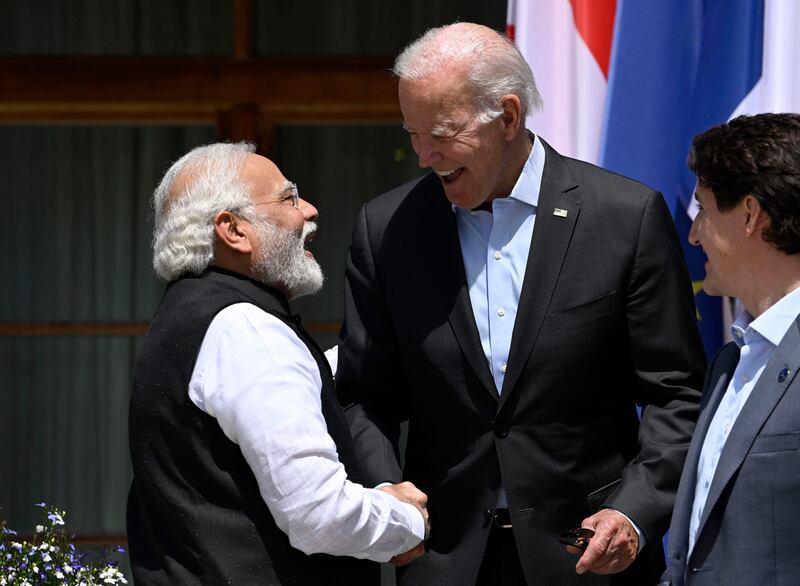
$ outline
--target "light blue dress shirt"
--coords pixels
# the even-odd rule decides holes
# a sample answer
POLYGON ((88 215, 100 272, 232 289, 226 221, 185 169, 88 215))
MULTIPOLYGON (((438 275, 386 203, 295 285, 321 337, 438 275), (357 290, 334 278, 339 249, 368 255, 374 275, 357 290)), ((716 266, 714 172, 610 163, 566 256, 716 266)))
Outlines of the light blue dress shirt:
POLYGON ((492 212, 454 207, 466 276, 472 308, 484 353, 498 391, 501 392, 508 358, 514 324, 525 274, 535 221, 545 157, 544 149, 538 137, 534 137, 531 152, 510 195, 492 200, 492 212))
POLYGON ((728 437, 740 413, 758 380, 781 340, 800 313, 800 289, 796 289, 782 298, 754 320, 746 313, 740 316, 731 327, 734 340, 740 348, 740 358, 731 380, 712 419, 702 447, 698 463, 697 480, 690 522, 688 551, 690 555, 696 541, 698 527, 719 460, 728 437))
MULTIPOLYGON (((544 149, 538 137, 534 137, 531 152, 511 193, 506 197, 497 198, 492 201, 492 212, 481 210, 470 210, 453 206, 457 219, 457 226, 472 309, 484 353, 498 392, 502 391, 518 304, 523 284, 536 215, 545 156, 544 149)), ((502 486, 496 507, 507 508, 507 499, 502 486)))

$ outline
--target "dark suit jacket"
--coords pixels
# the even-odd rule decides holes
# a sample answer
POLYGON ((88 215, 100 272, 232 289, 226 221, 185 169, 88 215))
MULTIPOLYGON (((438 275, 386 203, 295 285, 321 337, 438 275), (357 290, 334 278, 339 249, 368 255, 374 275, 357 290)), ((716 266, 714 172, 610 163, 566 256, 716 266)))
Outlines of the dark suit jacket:
POLYGON ((695 585, 757 586, 794 585, 800 583, 800 380, 796 376, 800 363, 800 324, 796 321, 784 337, 762 374, 734 424, 720 458, 699 526, 696 544, 689 559, 687 555, 690 518, 696 483, 698 460, 707 431, 738 363, 740 350, 733 342, 722 348, 715 358, 706 381, 701 412, 681 480, 670 530, 669 559, 671 568, 665 579, 674 586, 695 585))
POLYGON ((656 583, 663 565, 660 538, 667 526, 680 473, 697 414, 705 362, 695 324, 693 295, 672 221, 661 195, 638 183, 561 155, 545 144, 546 156, 537 215, 502 392, 495 388, 472 313, 455 219, 438 178, 433 173, 366 203, 356 222, 346 273, 346 320, 340 335, 338 385, 368 482, 410 480, 428 494, 433 533, 430 553, 401 572, 401 583, 466 585, 476 580, 502 478, 526 577, 531 584, 608 584, 608 577, 575 575, 576 559, 558 543, 558 535, 605 505, 618 509, 634 520, 650 540, 626 583, 656 583), (409 421, 405 468, 401 474, 398 452, 399 421, 409 421), (641 426, 634 405, 645 405, 641 426), (567 217, 554 216, 554 207, 567 211, 567 217))

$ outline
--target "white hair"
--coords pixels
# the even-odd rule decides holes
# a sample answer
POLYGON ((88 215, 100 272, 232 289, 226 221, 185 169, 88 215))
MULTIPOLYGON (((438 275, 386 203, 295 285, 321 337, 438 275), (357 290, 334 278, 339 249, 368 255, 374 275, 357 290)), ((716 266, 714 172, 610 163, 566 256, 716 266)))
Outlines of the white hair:
POLYGON ((235 211, 249 221, 255 220, 256 216, 250 198, 250 187, 241 177, 241 171, 247 157, 256 150, 252 143, 217 143, 195 148, 171 165, 153 194, 154 218, 153 255, 153 266, 158 276, 170 282, 185 274, 198 274, 205 270, 214 257, 214 218, 217 213, 224 210, 235 211))
POLYGON ((484 26, 471 23, 456 23, 431 29, 407 46, 396 59, 393 70, 398 79, 423 80, 448 70, 463 68, 468 87, 473 90, 475 114, 479 122, 488 122, 500 116, 503 112, 501 101, 503 95, 514 94, 521 100, 523 121, 528 112, 540 110, 543 103, 530 67, 514 44, 505 36, 484 26))

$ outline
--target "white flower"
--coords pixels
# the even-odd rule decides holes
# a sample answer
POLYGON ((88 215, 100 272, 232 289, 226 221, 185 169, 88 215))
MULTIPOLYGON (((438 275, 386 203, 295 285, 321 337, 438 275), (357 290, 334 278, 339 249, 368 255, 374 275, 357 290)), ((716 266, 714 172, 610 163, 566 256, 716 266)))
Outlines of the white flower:
POLYGON ((50 545, 46 543, 42 543, 39 547, 39 550, 44 551, 48 551, 51 549, 50 545))
POLYGON ((11 547, 16 549, 18 550, 22 550, 22 544, 18 542, 11 542, 11 547))
POLYGON ((44 554, 42 557, 42 561, 45 562, 49 562, 53 559, 51 557, 48 553, 44 553, 44 554))
MULTIPOLYGON (((62 579, 64 578, 64 574, 61 572, 56 570, 55 575, 57 579, 62 579)), ((2 585, 0 585, 0 586, 4 586, 2 585)))
POLYGON ((99 577, 103 580, 104 583, 111 584, 119 584, 117 583, 127 584, 127 580, 124 578, 124 574, 117 568, 113 566, 108 566, 101 572, 99 577))
POLYGON ((72 567, 68 565, 65 564, 63 567, 64 573, 67 574, 71 574, 73 571, 72 567))
POLYGON ((31 586, 33 585, 26 580, 22 582, 21 586, 31 586))
POLYGON ((45 529, 43 525, 36 525, 35 529, 36 531, 36 533, 40 533, 44 532, 45 529))
POLYGON ((33 565, 32 568, 34 572, 38 574, 39 573, 39 569, 37 565, 33 565))

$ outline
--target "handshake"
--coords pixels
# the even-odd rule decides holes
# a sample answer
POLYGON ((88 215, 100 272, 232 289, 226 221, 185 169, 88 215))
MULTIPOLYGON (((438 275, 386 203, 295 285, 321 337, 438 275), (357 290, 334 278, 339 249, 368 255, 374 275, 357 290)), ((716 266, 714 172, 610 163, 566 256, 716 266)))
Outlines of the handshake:
POLYGON ((396 566, 403 566, 424 555, 425 551, 425 545, 429 537, 430 531, 429 515, 427 509, 427 495, 421 491, 411 482, 403 482, 398 484, 382 486, 379 490, 386 492, 403 502, 411 504, 418 508, 423 517, 425 525, 425 538, 416 546, 407 552, 397 555, 389 561, 396 566))

